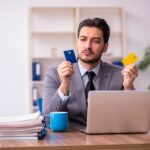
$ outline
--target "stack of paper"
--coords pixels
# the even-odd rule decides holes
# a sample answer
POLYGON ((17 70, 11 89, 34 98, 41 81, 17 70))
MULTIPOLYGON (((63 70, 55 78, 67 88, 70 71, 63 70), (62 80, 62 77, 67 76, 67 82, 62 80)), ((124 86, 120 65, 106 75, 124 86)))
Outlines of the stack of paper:
POLYGON ((43 117, 40 114, 40 112, 30 114, 21 116, 5 117, 0 117, 0 137, 1 139, 6 138, 10 138, 10 137, 14 138, 18 137, 21 138, 26 137, 26 138, 30 137, 31 138, 35 138, 40 139, 46 135, 45 125, 43 117))

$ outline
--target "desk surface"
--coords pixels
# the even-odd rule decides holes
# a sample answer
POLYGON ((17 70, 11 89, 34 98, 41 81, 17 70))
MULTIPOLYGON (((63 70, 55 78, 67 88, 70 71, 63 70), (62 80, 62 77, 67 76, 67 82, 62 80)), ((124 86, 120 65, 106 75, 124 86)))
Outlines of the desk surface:
POLYGON ((86 150, 91 150, 89 149, 96 150, 96 149, 103 150, 122 150, 120 149, 127 150, 150 150, 150 133, 146 134, 118 134, 98 135, 87 135, 78 131, 72 130, 74 131, 62 132, 61 133, 55 132, 55 133, 50 131, 47 136, 44 140, 36 141, 38 140, 0 140, 0 149, 19 150, 26 150, 24 149, 31 150, 58 150, 81 150, 79 149, 86 150))

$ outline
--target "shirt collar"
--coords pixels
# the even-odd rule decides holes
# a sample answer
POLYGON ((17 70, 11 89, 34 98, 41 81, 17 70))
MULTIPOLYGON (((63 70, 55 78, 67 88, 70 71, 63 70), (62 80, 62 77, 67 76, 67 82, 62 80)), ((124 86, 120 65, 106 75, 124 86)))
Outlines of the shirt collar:
POLYGON ((82 78, 84 76, 87 71, 93 71, 95 74, 97 78, 98 76, 100 67, 100 63, 98 63, 98 65, 94 68, 92 70, 88 70, 81 64, 79 60, 78 61, 79 71, 80 71, 82 78))

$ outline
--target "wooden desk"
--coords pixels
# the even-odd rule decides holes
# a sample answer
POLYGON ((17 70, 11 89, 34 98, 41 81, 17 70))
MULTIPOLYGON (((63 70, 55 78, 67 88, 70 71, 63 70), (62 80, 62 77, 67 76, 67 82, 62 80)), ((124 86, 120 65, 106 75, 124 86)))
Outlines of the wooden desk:
POLYGON ((16 140, 12 140, 3 141, 5 140, 0 140, 0 149, 6 150, 50 150, 91 150, 150 150, 150 134, 123 134, 103 135, 87 135, 83 133, 76 131, 67 131, 69 132, 65 132, 59 133, 49 132, 48 136, 43 140, 39 141, 33 140, 21 140, 15 141, 16 140))

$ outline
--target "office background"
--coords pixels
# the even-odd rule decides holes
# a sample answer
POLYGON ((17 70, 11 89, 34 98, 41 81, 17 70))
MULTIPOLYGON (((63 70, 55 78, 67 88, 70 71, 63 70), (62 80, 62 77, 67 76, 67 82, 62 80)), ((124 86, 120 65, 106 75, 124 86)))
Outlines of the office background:
MULTIPOLYGON (((28 87, 29 83, 28 76, 29 70, 28 59, 28 46, 29 42, 28 37, 28 10, 30 7, 53 6, 116 6, 120 6, 124 7, 125 11, 125 15, 126 23, 125 21, 126 39, 126 53, 135 52, 141 59, 144 54, 144 49, 150 45, 150 37, 149 39, 150 31, 150 26, 149 11, 150 1, 148 0, 93 0, 31 0, 0 0, 0 53, 1 51, 0 58, 0 94, 0 116, 9 115, 19 115, 31 112, 30 111, 31 102, 29 99, 29 92, 28 87)), ((150 71, 150 67, 145 71, 140 73, 138 78, 136 79, 135 84, 136 89, 142 90, 146 90, 150 82, 150 77, 149 79, 150 71)))

